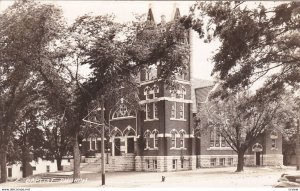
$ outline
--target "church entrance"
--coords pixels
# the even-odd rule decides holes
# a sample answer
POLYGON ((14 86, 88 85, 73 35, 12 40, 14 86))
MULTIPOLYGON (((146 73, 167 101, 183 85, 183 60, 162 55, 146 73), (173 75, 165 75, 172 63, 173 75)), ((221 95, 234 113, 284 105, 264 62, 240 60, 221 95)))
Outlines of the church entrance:
POLYGON ((256 165, 258 166, 262 165, 260 163, 261 153, 262 152, 256 152, 256 165))
POLYGON ((134 153, 134 138, 127 138, 127 153, 134 153))
POLYGON ((114 141, 114 156, 121 156, 121 143, 119 142, 121 142, 119 138, 115 138, 114 141))

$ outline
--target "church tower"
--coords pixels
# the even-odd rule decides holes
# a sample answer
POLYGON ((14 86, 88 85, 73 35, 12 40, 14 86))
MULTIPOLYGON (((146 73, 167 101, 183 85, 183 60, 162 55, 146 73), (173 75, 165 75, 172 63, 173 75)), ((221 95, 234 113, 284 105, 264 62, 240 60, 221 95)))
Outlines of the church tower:
MULTIPOLYGON (((139 113, 139 124, 138 126, 140 130, 139 134, 140 138, 139 147, 135 160, 135 171, 165 171, 188 170, 196 168, 196 156, 193 155, 193 129, 192 114, 191 87, 190 66, 185 73, 176 75, 176 81, 178 84, 178 89, 171 89, 160 78, 160 74, 159 74, 161 63, 159 60, 157 63, 150 66, 141 72, 140 79, 140 104, 143 106, 144 110, 139 113)), ((160 23, 156 25, 153 14, 154 12, 152 6, 149 6, 147 18, 147 23, 155 23, 158 30, 165 26, 166 22, 164 14, 160 23)), ((175 3, 170 23, 180 19, 180 11, 175 3)), ((186 31, 186 33, 182 35, 183 43, 189 43, 189 31, 186 31)))

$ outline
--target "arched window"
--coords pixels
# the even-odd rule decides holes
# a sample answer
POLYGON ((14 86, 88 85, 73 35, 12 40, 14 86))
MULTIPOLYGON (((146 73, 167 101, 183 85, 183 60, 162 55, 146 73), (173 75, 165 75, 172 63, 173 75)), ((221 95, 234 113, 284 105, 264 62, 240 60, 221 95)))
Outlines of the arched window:
POLYGON ((130 110, 131 109, 128 109, 126 105, 122 103, 114 113, 113 112, 112 119, 123 118, 129 117, 133 117, 135 116, 134 111, 130 110))
POLYGON ((149 97, 151 92, 150 93, 151 90, 149 86, 148 86, 144 89, 144 93, 146 100, 149 99, 151 98, 149 97))
POLYGON ((157 95, 159 92, 159 87, 156 85, 154 85, 152 89, 153 91, 153 98, 155 98, 159 95, 157 95))
POLYGON ((171 146, 172 148, 176 148, 176 143, 177 131, 173 130, 171 132, 171 146))
POLYGON ((154 141, 154 148, 158 148, 158 133, 160 133, 156 130, 153 131, 154 141))
POLYGON ((181 131, 179 132, 180 136, 180 147, 183 148, 185 147, 184 137, 185 133, 184 131, 181 131))
POLYGON ((278 134, 276 130, 272 130, 274 131, 271 131, 270 136, 271 139, 277 139, 278 138, 278 134))
POLYGON ((176 94, 177 92, 175 88, 174 88, 170 89, 171 98, 172 97, 176 98, 176 94))

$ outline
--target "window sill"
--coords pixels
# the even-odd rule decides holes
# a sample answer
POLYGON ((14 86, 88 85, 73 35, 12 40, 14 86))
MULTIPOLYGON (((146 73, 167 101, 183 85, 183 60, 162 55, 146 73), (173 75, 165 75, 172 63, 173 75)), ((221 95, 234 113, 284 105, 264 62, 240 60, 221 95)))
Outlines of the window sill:
POLYGON ((143 149, 146 150, 158 150, 157 146, 156 148, 152 148, 148 147, 148 148, 143 149))
POLYGON ((187 148, 182 148, 184 147, 179 148, 171 147, 170 150, 187 150, 187 148))
POLYGON ((180 119, 174 118, 170 118, 170 120, 175 121, 188 121, 185 119, 180 119))
POLYGON ((144 122, 151 121, 158 121, 159 119, 160 118, 155 118, 153 119, 145 119, 144 122))
POLYGON ((273 147, 270 149, 273 150, 277 151, 278 149, 276 146, 275 148, 273 147))
POLYGON ((211 148, 207 148, 207 150, 232 150, 232 148, 230 147, 209 147, 211 148))

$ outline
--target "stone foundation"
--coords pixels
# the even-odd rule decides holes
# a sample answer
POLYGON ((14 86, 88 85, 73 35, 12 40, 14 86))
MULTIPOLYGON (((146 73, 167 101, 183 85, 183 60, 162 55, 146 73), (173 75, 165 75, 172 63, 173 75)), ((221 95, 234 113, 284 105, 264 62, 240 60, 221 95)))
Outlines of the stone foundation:
MULTIPOLYGON (((238 161, 238 159, 237 155, 197 155, 197 166, 201 168, 211 167, 236 166, 238 161), (221 165, 220 162, 220 158, 224 158, 225 160, 225 165, 221 165), (212 159, 216 159, 215 165, 213 165, 212 159), (228 161, 231 159, 232 163, 228 161)), ((276 166, 283 165, 283 155, 279 154, 269 154, 267 155, 261 155, 260 160, 261 167, 262 166, 276 166)), ((254 154, 252 155, 245 155, 244 158, 244 165, 247 166, 256 166, 256 155, 254 154)))
POLYGON ((191 170, 196 169, 196 156, 189 156, 187 155, 182 157, 180 156, 136 156, 135 159, 135 171, 141 171, 156 172, 177 171, 191 170), (157 165, 155 165, 155 160, 157 163, 157 165))

